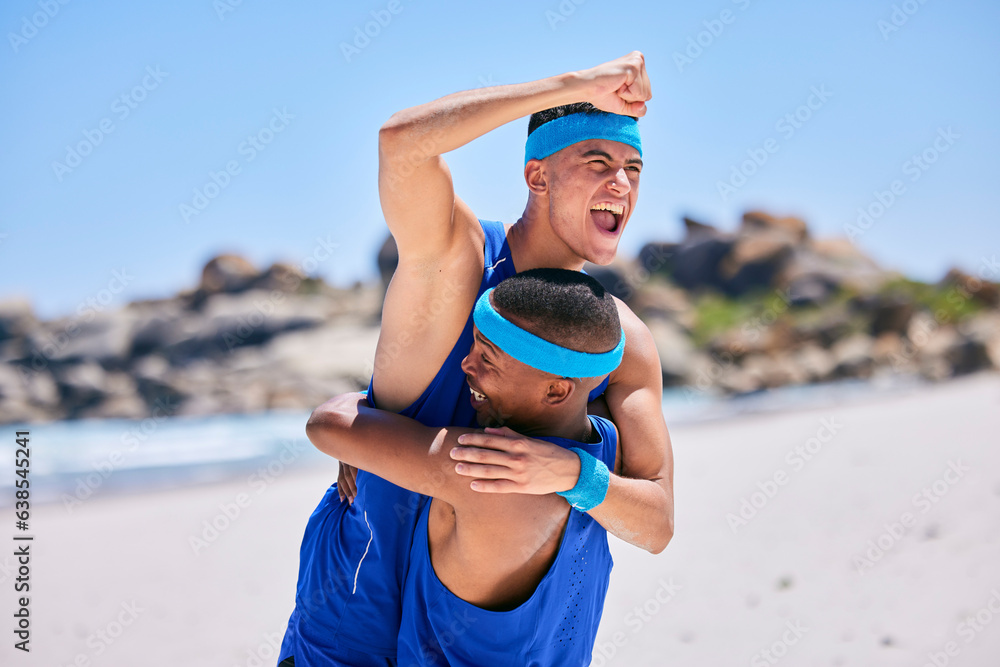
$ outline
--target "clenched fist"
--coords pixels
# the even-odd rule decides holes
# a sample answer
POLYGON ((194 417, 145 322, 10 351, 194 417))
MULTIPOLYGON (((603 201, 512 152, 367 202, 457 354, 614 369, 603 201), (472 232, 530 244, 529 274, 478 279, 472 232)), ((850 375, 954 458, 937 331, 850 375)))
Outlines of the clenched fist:
POLYGON ((583 85, 588 87, 585 99, 601 110, 622 115, 641 117, 647 112, 645 102, 651 99, 651 85, 646 71, 643 53, 634 50, 632 53, 617 59, 577 73, 583 85))

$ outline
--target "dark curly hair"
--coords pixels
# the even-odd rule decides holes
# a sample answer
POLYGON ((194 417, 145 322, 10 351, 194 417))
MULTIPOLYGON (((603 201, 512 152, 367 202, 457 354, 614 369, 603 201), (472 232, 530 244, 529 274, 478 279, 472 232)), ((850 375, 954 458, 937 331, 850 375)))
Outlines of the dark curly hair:
POLYGON ((529 270, 514 275, 498 283, 491 296, 492 304, 501 315, 516 317, 524 322, 523 328, 533 334, 552 343, 581 352, 602 353, 611 350, 620 342, 621 328, 617 306, 613 298, 596 279, 582 272, 562 269, 542 268, 529 270))

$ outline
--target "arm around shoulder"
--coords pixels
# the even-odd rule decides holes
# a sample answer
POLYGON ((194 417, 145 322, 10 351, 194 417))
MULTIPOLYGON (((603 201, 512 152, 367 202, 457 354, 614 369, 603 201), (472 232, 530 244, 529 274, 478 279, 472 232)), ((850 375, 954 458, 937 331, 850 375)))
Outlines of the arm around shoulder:
POLYGON ((370 407, 362 393, 351 393, 335 397, 314 410, 306 425, 307 438, 321 451, 343 462, 379 476, 394 484, 415 492, 436 497, 453 504, 478 497, 470 488, 468 480, 458 475, 449 454, 459 436, 472 430, 446 427, 440 428, 428 427, 410 418, 370 407))

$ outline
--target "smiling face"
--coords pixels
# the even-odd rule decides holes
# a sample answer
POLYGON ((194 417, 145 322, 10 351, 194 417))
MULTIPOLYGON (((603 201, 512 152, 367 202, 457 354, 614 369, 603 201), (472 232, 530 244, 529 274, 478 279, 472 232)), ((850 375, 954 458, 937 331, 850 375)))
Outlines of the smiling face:
POLYGON ((507 426, 523 434, 553 434, 581 419, 585 423, 589 394, 613 368, 608 359, 620 360, 616 350, 623 342, 618 307, 613 297, 593 278, 577 271, 539 267, 509 277, 480 296, 474 309, 473 344, 460 365, 470 388, 470 399, 480 426, 507 426), (565 377, 566 373, 584 373, 594 377, 565 377))
POLYGON ((470 401, 477 414, 477 421, 480 426, 500 426, 507 425, 515 428, 527 423, 534 423, 539 410, 545 407, 541 400, 551 379, 558 381, 555 375, 543 373, 514 359, 502 351, 490 341, 474 325, 473 330, 474 341, 469 353, 462 361, 461 368, 465 374, 470 388, 470 401))
MULTIPOLYGON (((550 220, 553 232, 578 256, 597 265, 606 265, 614 259, 621 236, 637 201, 639 180, 642 164, 638 150, 628 144, 602 139, 589 139, 571 145, 540 161, 533 160, 528 163, 541 171, 537 176, 544 177, 550 220)), ((526 174, 530 185, 532 175, 526 174)))

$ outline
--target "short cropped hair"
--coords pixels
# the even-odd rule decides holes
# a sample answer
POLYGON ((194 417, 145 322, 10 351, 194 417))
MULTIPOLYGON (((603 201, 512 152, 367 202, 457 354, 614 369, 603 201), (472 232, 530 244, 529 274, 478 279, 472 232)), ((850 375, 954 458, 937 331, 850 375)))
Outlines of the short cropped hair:
MULTIPOLYGON (((579 102, 550 108, 532 114, 529 119, 528 130, 529 137, 539 126, 560 117, 576 113, 584 113, 588 114, 601 113, 609 113, 599 109, 589 102, 579 102)), ((634 116, 628 116, 635 120, 639 119, 634 116)))
POLYGON ((621 328, 617 306, 611 294, 594 278, 582 272, 562 269, 543 268, 525 271, 509 277, 498 284, 492 293, 492 305, 502 315, 516 317, 524 322, 523 328, 546 341, 581 352, 592 353, 603 353, 615 348, 620 340, 621 328))

